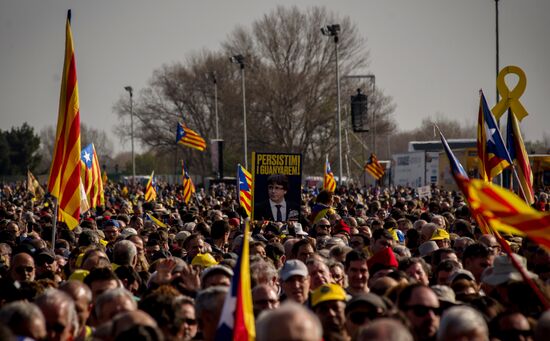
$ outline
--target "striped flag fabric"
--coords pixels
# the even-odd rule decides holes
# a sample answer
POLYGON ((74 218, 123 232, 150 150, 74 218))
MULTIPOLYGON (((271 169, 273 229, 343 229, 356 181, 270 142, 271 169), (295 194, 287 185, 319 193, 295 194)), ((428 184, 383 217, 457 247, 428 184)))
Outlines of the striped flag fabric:
POLYGON ((249 258, 249 233, 250 229, 248 221, 245 225, 241 250, 235 268, 229 291, 225 299, 216 333, 215 340, 220 341, 230 340, 241 341, 251 341, 255 340, 255 325, 252 301, 249 258))
POLYGON ((67 224, 70 229, 74 229, 78 225, 80 217, 81 186, 81 173, 80 154, 81 150, 80 133, 80 117, 78 87, 75 56, 71 28, 71 11, 69 10, 67 15, 66 28, 65 54, 59 104, 59 108, 53 157, 48 182, 48 192, 57 199, 58 209, 58 217, 67 224))
POLYGON ((206 148, 206 143, 204 139, 197 133, 189 128, 188 128, 183 124, 178 122, 176 138, 176 142, 180 144, 203 152, 206 148))
POLYGON ((159 227, 166 228, 169 226, 159 220, 149 213, 147 213, 145 217, 146 222, 147 221, 150 221, 157 225, 159 227))
MULTIPOLYGON (((439 131, 440 136, 444 149, 449 160, 452 175, 457 185, 464 195, 467 196, 468 194, 468 190, 467 188, 469 180, 467 173, 459 161, 454 154, 445 138, 442 133, 436 125, 436 127, 439 131)), ((483 234, 492 234, 493 232, 489 226, 484 218, 478 215, 473 215, 476 221, 483 234)))
POLYGON ((480 91, 480 101, 478 117, 477 147, 480 164, 480 175, 483 180, 490 181, 513 163, 511 160, 493 115, 489 109, 485 98, 482 91, 480 91))
POLYGON ((333 173, 331 169, 330 163, 328 160, 328 155, 326 158, 324 169, 324 174, 323 189, 329 192, 335 192, 336 188, 336 181, 333 173))
POLYGON ((147 201, 147 202, 156 200, 157 196, 156 187, 156 183, 154 179, 154 171, 153 171, 149 179, 145 189, 145 201, 147 201))
POLYGON ((238 192, 238 196, 239 202, 245 211, 248 217, 252 217, 251 213, 252 209, 252 174, 239 164, 238 163, 237 170, 238 192))
POLYGON ((377 159, 376 154, 372 153, 364 167, 364 170, 377 180, 380 180, 384 175, 384 169, 377 159))
POLYGON ((98 206, 104 205, 104 195, 103 182, 101 178, 101 170, 95 148, 93 142, 83 149, 81 153, 82 174, 82 181, 90 208, 94 208, 98 206))
POLYGON ((40 185, 38 181, 35 177, 30 170, 28 170, 27 175, 27 191, 31 193, 33 197, 33 200, 39 200, 43 197, 45 193, 43 189, 40 185))
POLYGON ((325 218, 331 211, 331 207, 328 206, 320 203, 314 203, 312 207, 311 208, 311 212, 309 218, 309 220, 312 225, 317 223, 320 219, 325 218))
POLYGON ((183 195, 183 199, 186 204, 188 204, 192 196, 195 192, 196 190, 193 182, 191 178, 188 173, 183 161, 182 162, 182 173, 183 195))
POLYGON ((510 191, 492 183, 476 179, 471 179, 467 184, 467 199, 474 214, 480 215, 490 223, 491 227, 501 232, 515 234, 528 237, 535 242, 549 250, 550 250, 550 213, 541 212, 532 207, 515 194, 510 191))
POLYGON ((508 113, 507 128, 507 146, 510 156, 516 167, 516 171, 520 182, 518 185, 523 189, 518 192, 528 204, 534 204, 533 176, 527 152, 525 148, 518 120, 513 112, 509 111, 508 113))

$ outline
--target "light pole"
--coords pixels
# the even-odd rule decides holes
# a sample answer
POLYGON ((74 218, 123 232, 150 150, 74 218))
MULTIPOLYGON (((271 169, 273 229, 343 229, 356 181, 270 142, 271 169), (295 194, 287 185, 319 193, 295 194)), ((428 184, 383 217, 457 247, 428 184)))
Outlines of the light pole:
POLYGON ((132 185, 136 186, 135 185, 135 164, 134 143, 134 135, 133 114, 133 89, 131 86, 127 86, 123 88, 129 93, 130 99, 130 104, 131 126, 131 145, 132 167, 132 185))
POLYGON ((219 125, 218 106, 218 102, 217 83, 216 73, 212 72, 205 75, 207 79, 211 79, 214 85, 214 91, 215 121, 215 128, 216 138, 218 141, 219 137, 219 125))
POLYGON ((326 36, 330 36, 334 37, 335 49, 336 73, 337 97, 337 119, 338 141, 338 149, 339 171, 339 185, 342 185, 343 174, 342 155, 342 147, 341 124, 341 114, 340 91, 339 66, 338 46, 339 38, 338 34, 340 30, 340 24, 333 24, 321 28, 322 34, 326 36))
POLYGON ((247 156, 247 129, 246 108, 245 85, 245 57, 241 55, 235 55, 230 57, 230 61, 235 64, 239 64, 241 69, 242 89, 243 111, 243 118, 244 140, 244 160, 245 168, 248 169, 247 156))

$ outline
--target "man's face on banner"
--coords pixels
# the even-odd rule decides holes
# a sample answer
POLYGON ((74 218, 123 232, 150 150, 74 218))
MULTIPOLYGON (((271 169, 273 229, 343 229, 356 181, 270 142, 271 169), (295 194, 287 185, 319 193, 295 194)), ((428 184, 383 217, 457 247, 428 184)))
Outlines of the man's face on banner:
POLYGON ((268 191, 270 200, 276 203, 281 203, 284 199, 284 197, 287 192, 282 185, 274 183, 270 183, 268 186, 268 191))

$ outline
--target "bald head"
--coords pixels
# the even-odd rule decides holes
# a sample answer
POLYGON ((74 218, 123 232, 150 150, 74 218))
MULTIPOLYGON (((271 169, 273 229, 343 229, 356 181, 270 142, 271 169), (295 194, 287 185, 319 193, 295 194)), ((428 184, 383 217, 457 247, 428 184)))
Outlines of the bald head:
POLYGON ((10 276, 13 281, 34 281, 35 277, 35 265, 33 257, 26 253, 19 253, 14 255, 11 261, 10 276))

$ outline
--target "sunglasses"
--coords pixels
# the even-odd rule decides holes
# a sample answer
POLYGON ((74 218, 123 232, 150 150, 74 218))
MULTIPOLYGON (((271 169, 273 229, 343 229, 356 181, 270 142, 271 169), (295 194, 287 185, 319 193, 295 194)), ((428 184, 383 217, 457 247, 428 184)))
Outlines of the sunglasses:
POLYGON ((61 334, 65 330, 66 326, 60 323, 55 323, 53 324, 47 324, 47 329, 52 331, 57 334, 61 334))
POLYGON ((318 227, 323 228, 329 228, 332 226, 330 225, 317 225, 318 227))
POLYGON ((349 318, 352 323, 356 325, 361 325, 367 320, 371 320, 371 321, 379 317, 379 314, 375 311, 363 312, 365 311, 358 311, 356 312, 352 312, 349 314, 349 318))
POLYGON ((441 313, 441 308, 439 307, 433 307, 421 305, 412 305, 405 308, 407 310, 411 310, 415 316, 419 317, 423 317, 427 315, 431 310, 434 314, 439 316, 441 313))
POLYGON ((187 324, 190 325, 195 325, 197 323, 196 319, 192 319, 188 318, 187 319, 183 319, 182 321, 187 324))
POLYGON ((21 274, 30 273, 34 271, 34 267, 28 266, 29 267, 22 266, 20 267, 15 268, 15 272, 19 274, 21 274))

